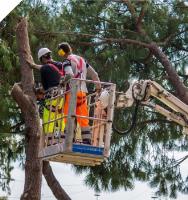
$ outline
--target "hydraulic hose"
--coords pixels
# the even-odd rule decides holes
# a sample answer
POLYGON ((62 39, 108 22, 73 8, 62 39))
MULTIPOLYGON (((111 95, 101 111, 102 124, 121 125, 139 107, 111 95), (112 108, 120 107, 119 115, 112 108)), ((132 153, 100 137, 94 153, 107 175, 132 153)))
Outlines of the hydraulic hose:
POLYGON ((132 122, 130 127, 126 130, 121 130, 117 128, 114 124, 113 122, 112 126, 113 130, 120 135, 125 135, 131 132, 135 126, 136 124, 137 119, 138 109, 140 102, 141 101, 135 100, 136 103, 133 116, 132 118, 132 122))

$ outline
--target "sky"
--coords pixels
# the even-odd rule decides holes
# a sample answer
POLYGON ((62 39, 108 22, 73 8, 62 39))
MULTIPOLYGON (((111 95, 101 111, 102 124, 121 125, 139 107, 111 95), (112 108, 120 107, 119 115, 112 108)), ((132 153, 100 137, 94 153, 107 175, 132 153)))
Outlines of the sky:
POLYGON ((17 6, 22 0, 0 0, 0 22, 17 6))
MULTIPOLYGON (((67 164, 51 162, 52 169, 56 177, 62 186, 71 198, 73 200, 97 200, 94 190, 88 187, 84 183, 84 179, 86 174, 76 175, 72 168, 70 164, 67 164)), ((136 182, 134 190, 125 191, 122 189, 118 191, 113 193, 109 192, 101 192, 99 195, 98 200, 151 200, 154 196, 154 191, 148 185, 148 183, 142 182, 136 182)), ((10 200, 18 200, 23 191, 24 181, 24 171, 19 167, 18 163, 15 163, 14 168, 12 172, 12 178, 16 180, 11 182, 10 186, 12 193, 8 198, 10 200)), ((43 179, 42 183, 42 187, 41 200, 55 200, 53 195, 44 178, 43 179)), ((184 176, 188 176, 188 160, 185 160, 181 165, 181 171, 184 176)), ((188 195, 179 194, 177 200, 188 200, 188 195)), ((188 153, 176 153, 176 159, 184 157, 188 153)), ((169 198, 162 197, 164 198, 158 198, 158 200, 172 200, 169 198)), ((0 190, 0 196, 6 196, 6 194, 0 190)))
MULTIPOLYGON (((79 175, 79 176, 75 174, 70 165, 59 163, 51 163, 54 173, 57 178, 62 186, 70 196, 72 200, 114 200, 118 199, 119 200, 149 200, 153 199, 154 195, 154 191, 145 183, 140 182, 136 182, 134 190, 130 191, 119 190, 119 191, 112 193, 108 192, 101 192, 97 198, 93 189, 87 187, 84 183, 84 179, 86 174, 79 175)), ((11 182, 10 186, 12 193, 8 199, 16 200, 20 198, 21 193, 23 192, 24 180, 24 171, 19 167, 18 163, 14 163, 14 169, 12 172, 12 178, 16 180, 11 182)), ((7 16, 10 11, 15 8, 15 6, 21 2, 21 0, 0 0, 0 22, 6 16, 7 16)), ((41 200, 55 200, 48 186, 43 178, 42 187, 42 195, 41 200)), ((181 169, 184 176, 188 176, 188 159, 181 164, 181 169)), ((188 196, 186 195, 178 194, 178 200, 187 200, 188 196)), ((182 157, 186 155, 186 153, 177 153, 177 159, 182 157)), ((6 196, 7 194, 0 189, 0 196, 6 196)), ((170 200, 170 198, 157 198, 163 200, 170 200)))

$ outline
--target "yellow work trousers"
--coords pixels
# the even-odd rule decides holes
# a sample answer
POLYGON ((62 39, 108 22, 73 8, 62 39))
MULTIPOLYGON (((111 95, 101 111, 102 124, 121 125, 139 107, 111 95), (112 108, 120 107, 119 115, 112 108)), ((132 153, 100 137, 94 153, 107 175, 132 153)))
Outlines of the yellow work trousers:
POLYGON ((63 117, 64 114, 63 113, 64 102, 63 98, 59 97, 56 99, 52 99, 54 100, 48 99, 46 99, 45 102, 45 106, 43 112, 43 130, 44 134, 51 134, 58 131, 63 133, 65 126, 64 118, 61 117, 63 117), (61 119, 57 119, 59 118, 63 118, 61 119), (51 120, 55 120, 56 121, 54 121, 51 120))

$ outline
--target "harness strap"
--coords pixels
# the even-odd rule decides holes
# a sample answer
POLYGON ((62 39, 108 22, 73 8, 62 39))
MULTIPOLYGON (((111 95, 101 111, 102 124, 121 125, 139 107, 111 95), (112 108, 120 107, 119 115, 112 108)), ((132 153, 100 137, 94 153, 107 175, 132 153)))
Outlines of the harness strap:
POLYGON ((59 68, 54 65, 55 64, 49 63, 47 64, 61 75, 59 76, 64 76, 64 74, 63 70, 59 70, 59 68))
POLYGON ((81 57, 80 56, 78 61, 78 58, 74 55, 70 55, 69 54, 68 59, 71 60, 76 63, 76 66, 78 70, 78 73, 73 77, 76 78, 80 78, 81 76, 82 71, 83 73, 83 67, 84 59, 81 57))

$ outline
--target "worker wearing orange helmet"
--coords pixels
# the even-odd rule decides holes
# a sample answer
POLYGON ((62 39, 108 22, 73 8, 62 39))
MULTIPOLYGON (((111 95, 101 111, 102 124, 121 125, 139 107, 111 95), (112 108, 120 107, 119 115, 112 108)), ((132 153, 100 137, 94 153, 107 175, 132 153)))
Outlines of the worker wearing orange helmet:
MULTIPOLYGON (((63 65, 65 76, 70 76, 76 78, 85 79, 86 81, 86 77, 90 77, 93 81, 100 81, 100 80, 97 73, 87 62, 83 57, 73 54, 72 53, 72 49, 71 47, 68 43, 64 42, 58 45, 58 55, 64 58, 63 63, 63 65)), ((86 85, 85 81, 81 81, 78 87, 77 98, 76 114, 78 115, 85 116, 89 116, 88 111, 86 95, 88 91, 86 85)), ((89 120, 85 118, 77 118, 77 121, 81 128, 81 131, 83 143, 87 144, 91 144, 91 135, 89 123, 89 120)), ((65 98, 65 102, 64 113, 66 115, 68 114, 68 110, 70 98, 70 93, 68 93, 65 98)), ((100 90, 101 86, 100 84, 96 84, 96 90, 100 90)))

